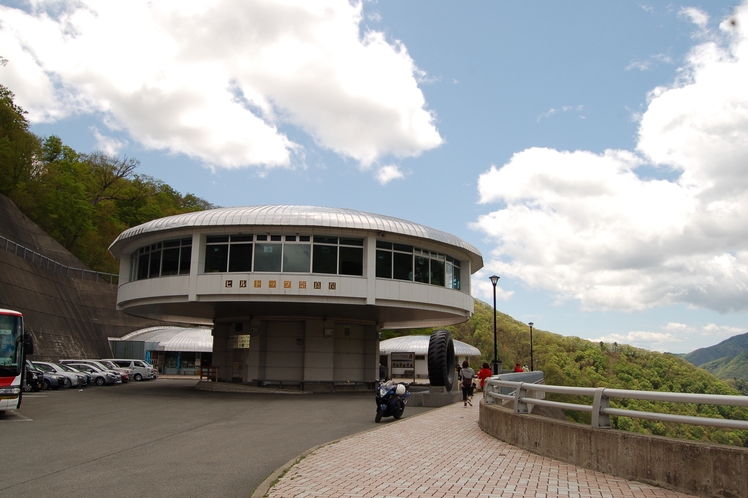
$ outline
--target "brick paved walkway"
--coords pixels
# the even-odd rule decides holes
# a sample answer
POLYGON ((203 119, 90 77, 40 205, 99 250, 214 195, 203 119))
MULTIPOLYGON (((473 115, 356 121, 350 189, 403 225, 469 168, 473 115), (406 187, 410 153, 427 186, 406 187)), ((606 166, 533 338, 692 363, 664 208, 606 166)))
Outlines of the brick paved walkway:
POLYGON ((328 498, 359 497, 373 498, 458 497, 470 498, 521 497, 630 497, 683 498, 687 495, 580 468, 515 448, 484 433, 477 425, 479 394, 473 402, 474 406, 465 408, 461 403, 430 411, 422 415, 409 417, 407 407, 403 420, 385 418, 375 429, 316 449, 292 466, 265 495, 274 498, 324 497, 328 498))

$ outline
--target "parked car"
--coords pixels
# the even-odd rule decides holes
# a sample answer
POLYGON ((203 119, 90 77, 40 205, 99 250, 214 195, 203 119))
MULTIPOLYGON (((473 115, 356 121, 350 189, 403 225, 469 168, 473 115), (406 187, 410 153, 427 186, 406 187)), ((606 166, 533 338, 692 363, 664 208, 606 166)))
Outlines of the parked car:
POLYGON ((49 362, 34 361, 32 363, 40 369, 49 373, 54 373, 64 376, 63 387, 67 388, 83 386, 86 381, 86 377, 78 372, 74 372, 63 365, 49 362))
POLYGON ((154 379, 158 376, 154 367, 145 361, 136 359, 113 359, 109 358, 104 360, 110 361, 119 367, 130 368, 133 372, 133 377, 135 381, 154 379))
POLYGON ((42 371, 43 373, 42 390, 57 390, 63 386, 66 377, 55 373, 46 372, 42 371))
POLYGON ((111 371, 120 375, 121 382, 128 382, 131 374, 129 369, 117 367, 117 366, 110 362, 100 360, 80 359, 64 359, 59 362, 66 365, 75 363, 92 365, 102 370, 111 371))
POLYGON ((93 382, 93 377, 89 372, 83 371, 69 365, 63 365, 63 366, 68 368, 74 372, 83 375, 86 379, 85 385, 91 385, 93 382))
POLYGON ((33 365, 30 361, 26 360, 25 369, 24 383, 22 387, 24 392, 37 391, 41 390, 43 388, 44 372, 33 365))
POLYGON ((94 383, 98 386, 117 384, 122 383, 120 373, 101 369, 100 368, 90 364, 78 363, 65 364, 72 368, 88 373, 92 378, 94 383))

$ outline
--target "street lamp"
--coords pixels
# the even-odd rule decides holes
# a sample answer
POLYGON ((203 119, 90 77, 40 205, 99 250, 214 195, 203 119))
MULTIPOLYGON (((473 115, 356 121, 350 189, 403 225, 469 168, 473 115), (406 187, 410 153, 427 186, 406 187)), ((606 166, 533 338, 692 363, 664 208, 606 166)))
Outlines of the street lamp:
POLYGON ((528 324, 530 328, 530 367, 531 371, 534 371, 533 353, 533 349, 532 332, 534 323, 533 322, 529 322, 528 324))
POLYGON ((493 374, 497 375, 501 373, 499 369, 500 362, 498 355, 497 330, 496 317, 496 287, 497 283, 500 278, 499 276, 494 275, 489 277, 491 282, 493 286, 493 309, 494 315, 493 319, 494 343, 494 358, 492 363, 493 369, 493 374))

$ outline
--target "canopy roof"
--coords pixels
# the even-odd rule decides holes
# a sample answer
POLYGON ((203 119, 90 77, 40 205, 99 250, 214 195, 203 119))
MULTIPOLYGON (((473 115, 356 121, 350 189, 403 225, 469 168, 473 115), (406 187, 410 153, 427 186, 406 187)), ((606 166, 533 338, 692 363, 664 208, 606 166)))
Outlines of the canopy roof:
MULTIPOLYGON (((420 355, 424 355, 428 354, 428 348, 430 337, 429 335, 409 335, 385 340, 380 342, 380 354, 389 354, 393 352, 411 352, 420 355)), ((455 352, 455 356, 481 356, 480 350, 466 343, 457 340, 453 340, 455 352)))
POLYGON ((158 347, 154 350, 185 352, 212 352, 213 339, 209 328, 193 328, 161 326, 142 329, 123 336, 120 340, 125 341, 137 341, 158 343, 158 347))

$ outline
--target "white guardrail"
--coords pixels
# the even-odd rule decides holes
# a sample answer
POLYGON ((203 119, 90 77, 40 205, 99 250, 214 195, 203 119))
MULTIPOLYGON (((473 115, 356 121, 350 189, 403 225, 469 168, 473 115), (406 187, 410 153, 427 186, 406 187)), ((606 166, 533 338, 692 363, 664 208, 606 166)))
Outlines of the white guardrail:
POLYGON ((611 428, 610 415, 686 424, 748 430, 748 421, 679 415, 610 408, 610 398, 645 400, 659 402, 669 402, 748 407, 748 396, 717 395, 628 390, 605 388, 590 388, 557 386, 534 383, 542 380, 542 372, 530 372, 541 376, 537 379, 522 379, 530 382, 504 380, 500 378, 512 375, 508 374, 487 379, 484 391, 484 399, 487 404, 500 404, 513 401, 515 413, 529 413, 528 405, 537 405, 592 413, 592 428, 611 428), (587 405, 552 401, 544 399, 545 393, 552 393, 593 397, 593 405, 587 405))
POLYGON ((68 277, 97 282, 102 281, 110 284, 114 284, 118 283, 118 275, 79 268, 69 267, 53 260, 39 253, 14 242, 0 235, 0 249, 13 253, 17 256, 21 257, 49 270, 62 274, 68 277))

